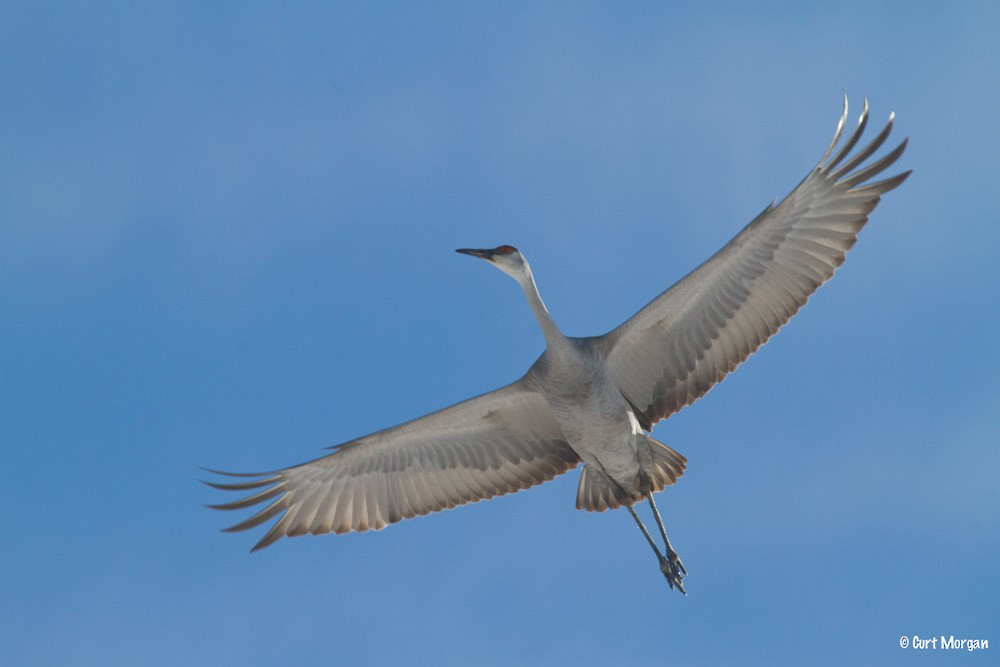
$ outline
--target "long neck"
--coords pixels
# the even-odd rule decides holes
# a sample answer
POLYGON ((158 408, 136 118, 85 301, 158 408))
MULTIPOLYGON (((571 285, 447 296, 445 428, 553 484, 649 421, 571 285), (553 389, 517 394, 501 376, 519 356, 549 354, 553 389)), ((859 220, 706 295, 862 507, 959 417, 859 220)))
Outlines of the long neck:
POLYGON ((524 274, 518 277, 518 281, 523 290, 531 308, 539 323, 549 349, 556 348, 565 342, 565 338, 552 319, 541 298, 529 267, 524 274))

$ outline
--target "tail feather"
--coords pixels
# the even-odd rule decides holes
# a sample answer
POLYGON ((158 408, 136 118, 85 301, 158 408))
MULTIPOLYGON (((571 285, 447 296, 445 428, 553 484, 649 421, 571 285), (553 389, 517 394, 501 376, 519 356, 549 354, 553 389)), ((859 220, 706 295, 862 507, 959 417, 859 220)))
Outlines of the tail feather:
POLYGON ((685 457, 666 445, 646 435, 652 455, 653 467, 650 473, 654 493, 661 491, 667 486, 673 485, 684 473, 687 461, 685 457))
MULTIPOLYGON (((627 498, 625 492, 598 470, 587 463, 583 468, 580 479, 576 503, 577 509, 600 512, 621 507, 624 504, 633 504, 643 497, 627 498)), ((683 475, 687 462, 686 458, 671 448, 648 436, 643 436, 648 444, 649 457, 640 456, 640 460, 649 460, 651 464, 643 466, 648 476, 644 475, 650 488, 648 492, 658 492, 673 484, 683 475)))
POLYGON ((577 509, 583 509, 590 511, 602 512, 608 509, 616 509, 622 506, 611 483, 605 475, 589 464, 585 464, 581 473, 576 504, 577 509))

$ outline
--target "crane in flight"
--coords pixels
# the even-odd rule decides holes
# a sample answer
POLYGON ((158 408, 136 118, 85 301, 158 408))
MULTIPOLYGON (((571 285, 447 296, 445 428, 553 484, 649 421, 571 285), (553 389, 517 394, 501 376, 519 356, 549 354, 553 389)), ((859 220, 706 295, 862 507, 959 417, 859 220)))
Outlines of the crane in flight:
POLYGON ((526 258, 510 244, 490 249, 461 249, 457 252, 481 259, 517 280, 544 334, 546 349, 523 377, 509 385, 414 420, 336 446, 330 455, 269 473, 243 474, 209 471, 243 481, 205 482, 216 489, 251 493, 246 497, 210 508, 235 511, 270 501, 263 509, 225 531, 244 531, 278 517, 252 550, 262 549, 284 536, 377 530, 402 520, 532 487, 582 465, 575 507, 593 512, 626 507, 652 548, 668 584, 683 593, 686 569, 670 542, 653 496, 683 475, 687 459, 648 434, 654 425, 701 397, 779 330, 834 273, 883 194, 899 186, 911 172, 872 181, 902 156, 907 140, 880 158, 862 166, 887 140, 894 117, 866 147, 852 154, 868 123, 868 100, 855 129, 838 150, 848 111, 845 95, 843 113, 830 146, 819 162, 784 200, 765 209, 717 253, 608 334, 594 337, 566 337, 543 304, 526 258), (632 506, 644 500, 650 504, 663 545, 662 551, 632 506))

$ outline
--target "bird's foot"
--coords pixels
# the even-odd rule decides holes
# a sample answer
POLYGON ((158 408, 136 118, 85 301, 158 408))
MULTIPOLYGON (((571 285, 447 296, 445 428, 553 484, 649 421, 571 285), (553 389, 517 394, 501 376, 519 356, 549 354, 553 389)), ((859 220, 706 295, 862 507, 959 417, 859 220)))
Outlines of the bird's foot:
POLYGON ((667 555, 660 557, 660 569, 672 590, 675 588, 684 595, 687 595, 682 582, 684 576, 687 575, 687 571, 676 552, 670 550, 667 555))

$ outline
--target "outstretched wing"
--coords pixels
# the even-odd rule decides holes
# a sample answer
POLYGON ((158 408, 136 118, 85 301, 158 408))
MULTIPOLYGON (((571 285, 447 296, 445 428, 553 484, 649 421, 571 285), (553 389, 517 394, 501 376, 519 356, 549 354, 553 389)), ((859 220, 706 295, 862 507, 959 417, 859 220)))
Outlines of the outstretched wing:
POLYGON ((242 483, 207 483, 217 489, 254 492, 252 496, 230 503, 210 506, 215 509, 234 510, 273 501, 250 518, 226 530, 232 532, 246 530, 275 517, 280 517, 253 549, 263 548, 284 536, 376 530, 404 519, 528 488, 574 468, 580 459, 567 443, 544 398, 533 387, 530 374, 515 383, 401 425, 378 432, 338 446, 332 454, 301 465, 269 473, 246 475, 220 474, 256 478, 242 483))
POLYGON ((833 275, 883 194, 903 183, 910 171, 875 182, 869 182, 895 162, 905 150, 906 140, 885 156, 864 167, 859 168, 885 141, 891 130, 893 115, 882 131, 869 145, 850 156, 868 122, 867 99, 856 130, 833 157, 847 117, 847 99, 833 141, 820 162, 780 204, 768 207, 722 249, 616 329, 595 341, 605 354, 609 372, 646 429, 696 400, 745 360, 799 310, 815 290, 833 275))

